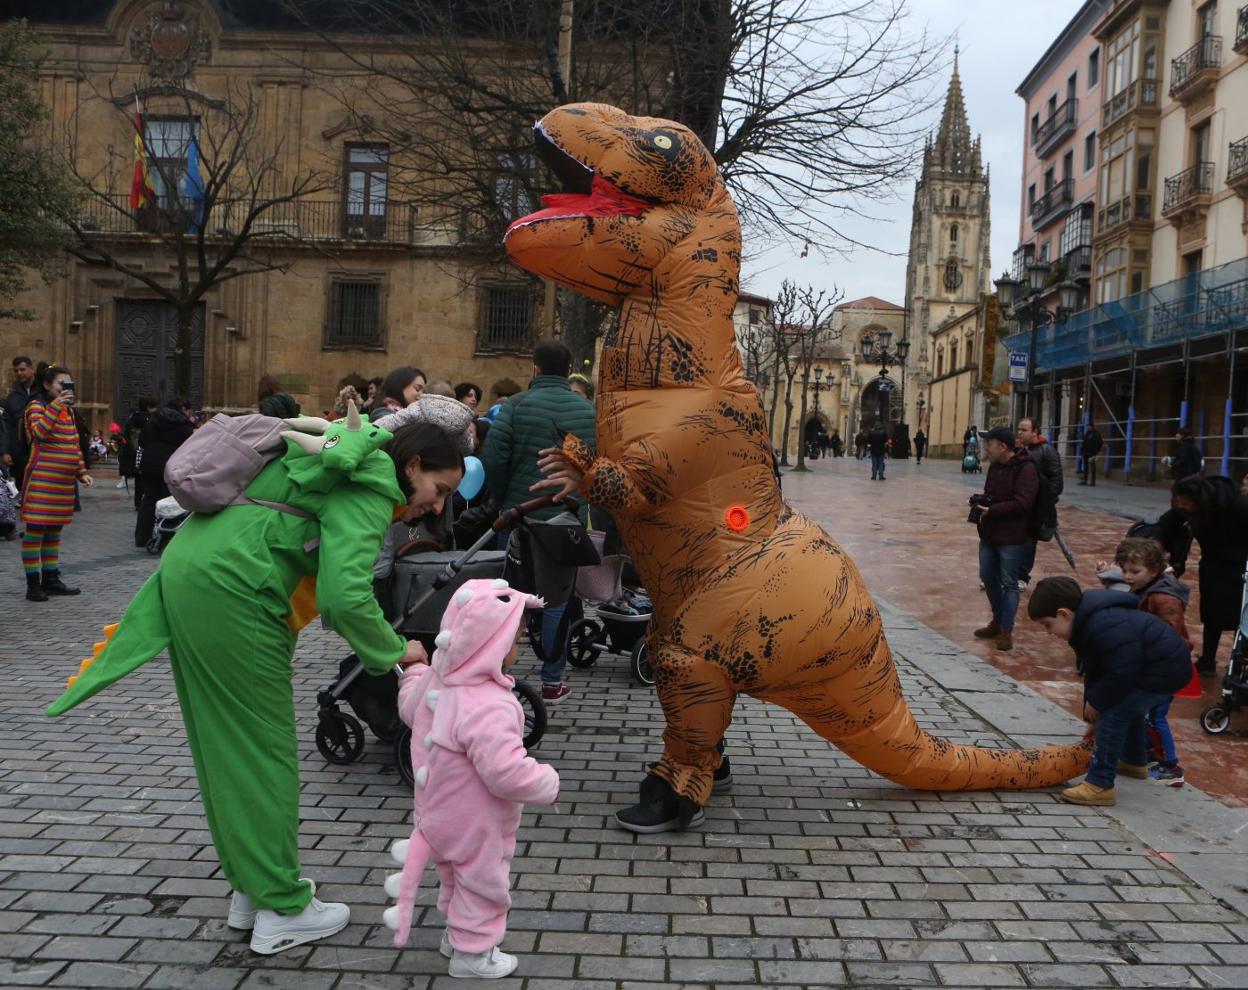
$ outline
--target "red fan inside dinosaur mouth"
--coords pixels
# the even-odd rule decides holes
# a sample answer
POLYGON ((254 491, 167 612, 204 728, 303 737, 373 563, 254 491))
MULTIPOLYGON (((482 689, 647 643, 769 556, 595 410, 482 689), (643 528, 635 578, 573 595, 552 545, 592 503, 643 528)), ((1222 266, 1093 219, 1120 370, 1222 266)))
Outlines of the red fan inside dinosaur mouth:
POLYGON ((650 201, 625 193, 559 148, 544 132, 539 125, 535 130, 535 142, 538 154, 560 180, 566 191, 542 196, 543 209, 518 219, 508 226, 507 234, 516 228, 551 219, 581 217, 593 217, 602 218, 621 215, 639 215, 655 205, 650 201))

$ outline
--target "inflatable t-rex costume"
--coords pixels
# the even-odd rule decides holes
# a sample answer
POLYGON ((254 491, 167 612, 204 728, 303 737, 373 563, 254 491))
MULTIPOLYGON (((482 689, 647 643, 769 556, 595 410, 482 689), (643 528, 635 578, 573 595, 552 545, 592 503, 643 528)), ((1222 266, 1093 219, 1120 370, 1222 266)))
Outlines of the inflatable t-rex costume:
POLYGON ((551 111, 536 126, 537 150, 570 192, 544 198, 546 209, 515 221, 506 235, 506 248, 517 265, 619 309, 618 325, 604 341, 598 396, 598 457, 570 437, 563 452, 584 474, 581 489, 591 502, 611 510, 654 605, 647 652, 667 721, 664 755, 642 786, 643 803, 670 787, 688 825, 709 795, 721 740, 739 692, 781 704, 859 762, 901 785, 932 790, 1031 788, 1064 782, 1087 767, 1087 744, 1007 751, 951 744, 922 732, 906 706, 878 612, 852 560, 820 528, 784 503, 773 473, 773 459, 758 393, 743 375, 731 320, 738 293, 740 231, 735 207, 711 156, 690 130, 672 121, 634 117, 604 104, 573 104, 551 111))

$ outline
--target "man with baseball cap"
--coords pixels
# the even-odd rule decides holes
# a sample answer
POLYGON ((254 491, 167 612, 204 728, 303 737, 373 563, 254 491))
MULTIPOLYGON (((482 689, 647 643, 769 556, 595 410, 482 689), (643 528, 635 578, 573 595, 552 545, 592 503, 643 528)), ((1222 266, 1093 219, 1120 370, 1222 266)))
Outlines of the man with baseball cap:
POLYGON ((1030 540, 1030 520, 1040 481, 1036 465, 1025 448, 1016 450, 1014 433, 1008 427, 998 426, 980 434, 989 463, 983 495, 972 496, 972 516, 976 518, 980 540, 979 553, 980 576, 992 611, 991 622, 973 632, 976 638, 994 640, 995 649, 1007 651, 1013 648, 1012 633, 1019 601, 1019 569, 1030 540))

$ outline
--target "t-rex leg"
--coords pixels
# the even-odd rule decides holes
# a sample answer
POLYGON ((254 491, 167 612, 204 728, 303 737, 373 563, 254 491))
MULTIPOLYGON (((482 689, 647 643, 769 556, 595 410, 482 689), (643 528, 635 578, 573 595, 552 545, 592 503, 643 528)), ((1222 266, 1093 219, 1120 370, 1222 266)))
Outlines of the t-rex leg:
POLYGON ((656 690, 666 718, 663 757, 651 772, 669 783, 676 794, 687 797, 699 805, 705 804, 711 793, 713 775, 722 758, 717 748, 731 720, 736 691, 723 667, 673 643, 647 644, 651 668, 655 676, 656 690))

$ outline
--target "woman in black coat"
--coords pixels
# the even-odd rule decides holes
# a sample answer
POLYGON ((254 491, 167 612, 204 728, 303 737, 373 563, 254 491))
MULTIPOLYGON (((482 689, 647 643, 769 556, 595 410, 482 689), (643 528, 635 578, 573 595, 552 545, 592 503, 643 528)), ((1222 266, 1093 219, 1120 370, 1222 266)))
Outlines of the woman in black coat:
POLYGON ((170 494, 164 479, 165 466, 175 450, 193 434, 194 428, 188 416, 190 405, 174 399, 152 415, 140 433, 140 454, 138 458, 138 469, 142 482, 142 493, 136 520, 135 547, 145 547, 152 536, 155 523, 156 502, 170 494))
MULTIPOLYGON (((1237 629, 1240 621, 1244 571, 1248 557, 1248 499, 1230 479, 1223 476, 1193 476, 1177 480, 1172 487, 1172 509, 1159 520, 1159 525, 1173 529, 1176 522, 1185 521, 1201 549, 1199 568, 1200 618, 1204 626, 1202 649, 1197 668, 1201 674, 1214 674, 1219 643, 1223 632, 1237 629)), ((1185 570, 1186 553, 1172 553, 1172 563, 1178 576, 1185 570)))

